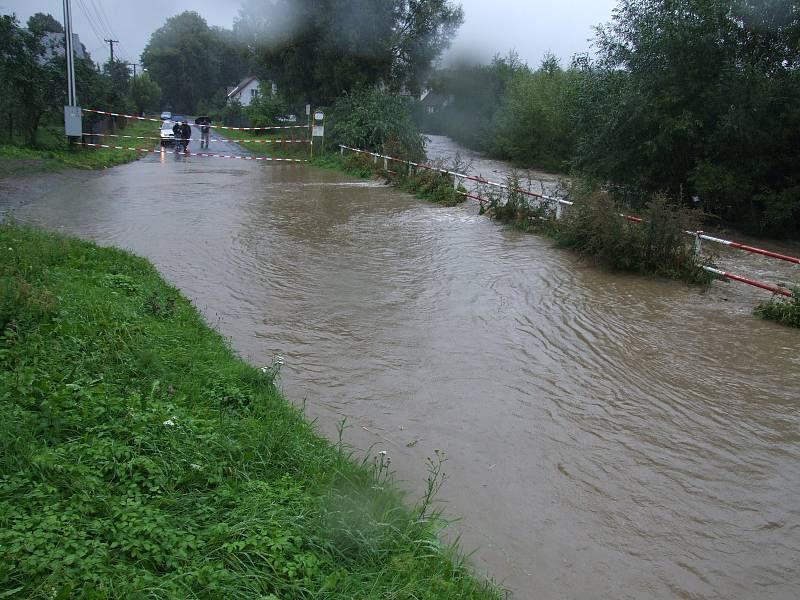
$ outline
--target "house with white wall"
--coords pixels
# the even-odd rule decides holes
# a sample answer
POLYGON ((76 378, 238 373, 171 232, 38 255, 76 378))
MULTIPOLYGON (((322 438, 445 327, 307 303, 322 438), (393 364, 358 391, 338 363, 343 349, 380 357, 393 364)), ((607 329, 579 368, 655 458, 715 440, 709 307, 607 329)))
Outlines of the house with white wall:
MULTIPOLYGON (((243 106, 249 106, 252 100, 262 92, 262 83, 256 76, 251 76, 246 78, 236 86, 228 90, 227 98, 227 102, 238 102, 243 106)), ((277 84, 270 82, 264 82, 264 87, 268 88, 273 96, 277 93, 277 84)))

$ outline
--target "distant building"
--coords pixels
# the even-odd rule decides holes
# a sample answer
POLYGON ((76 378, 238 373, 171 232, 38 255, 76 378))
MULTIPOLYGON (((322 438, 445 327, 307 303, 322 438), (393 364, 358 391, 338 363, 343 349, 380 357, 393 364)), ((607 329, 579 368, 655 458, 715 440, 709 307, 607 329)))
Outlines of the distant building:
MULTIPOLYGON (((40 59, 41 64, 47 63, 56 57, 63 57, 65 54, 65 34, 56 32, 45 32, 42 36, 41 41, 43 49, 40 59)), ((77 33, 73 33, 73 45, 75 58, 80 59, 89 59, 89 56, 77 33)))
MULTIPOLYGON (((227 98, 228 102, 238 102, 243 106, 249 106, 253 99, 261 93, 261 82, 257 77, 252 76, 245 79, 236 86, 228 89, 227 98)), ((277 85, 272 82, 265 82, 265 85, 269 85, 270 92, 274 96, 277 92, 277 85)))
POLYGON ((454 95, 447 95, 438 93, 431 90, 426 90, 422 95, 420 102, 426 113, 431 114, 437 113, 453 104, 454 100, 454 95))

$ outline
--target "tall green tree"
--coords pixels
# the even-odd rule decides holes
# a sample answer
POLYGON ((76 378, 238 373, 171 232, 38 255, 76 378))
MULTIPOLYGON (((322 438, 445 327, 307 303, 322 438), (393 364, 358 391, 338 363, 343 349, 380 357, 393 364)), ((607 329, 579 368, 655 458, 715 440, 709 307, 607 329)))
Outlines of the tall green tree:
POLYGON ((580 134, 574 165, 601 178, 687 197, 698 193, 705 208, 726 220, 770 233, 800 229, 800 152, 800 92, 797 67, 800 63, 797 2, 786 0, 621 0, 611 23, 597 32, 598 61, 583 60, 576 97, 575 121, 580 134))
POLYGON ((13 16, 3 14, 0 18, 0 100, 7 119, 8 127, 6 133, 13 138, 15 130, 21 133, 26 143, 35 146, 38 130, 43 118, 50 112, 56 111, 57 104, 53 101, 62 99, 59 74, 53 66, 42 59, 42 47, 39 35, 23 30, 13 16))
POLYGON ((219 30, 210 28, 204 19, 196 12, 188 11, 167 19, 166 24, 153 33, 142 55, 142 62, 162 91, 164 105, 175 111, 193 113, 201 100, 209 101, 221 87, 237 82, 244 74, 240 72, 229 72, 242 67, 230 56, 236 54, 219 30))
POLYGON ((148 73, 144 73, 132 79, 130 86, 131 94, 138 115, 147 110, 158 110, 158 103, 161 99, 162 91, 158 84, 154 82, 148 73))

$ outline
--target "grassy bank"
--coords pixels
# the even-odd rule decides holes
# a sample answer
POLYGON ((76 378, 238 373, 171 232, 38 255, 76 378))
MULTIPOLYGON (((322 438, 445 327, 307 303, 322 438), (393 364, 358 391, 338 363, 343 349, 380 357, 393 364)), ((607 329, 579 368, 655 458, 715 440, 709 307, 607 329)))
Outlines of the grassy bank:
MULTIPOLYGON (((103 169, 131 162, 141 157, 143 153, 124 150, 93 148, 82 146, 70 146, 63 134, 63 129, 46 129, 40 135, 40 143, 34 148, 15 145, 0 145, 0 178, 23 176, 60 171, 66 168, 91 169, 103 169)), ((158 123, 136 120, 128 123, 124 129, 118 131, 119 134, 138 136, 158 136, 158 123)), ((154 147, 155 142, 148 140, 137 140, 122 138, 94 138, 92 143, 101 143, 120 146, 146 148, 154 147)))
MULTIPOLYGON (((499 594, 469 576, 452 551, 436 541, 440 520, 427 498, 409 507, 391 482, 383 456, 373 463, 355 464, 343 446, 327 443, 280 395, 273 382, 280 363, 258 370, 239 359, 179 292, 165 283, 148 262, 124 252, 12 225, 0 225, 0 405, 0 589, 4 598, 219 598, 432 599, 496 598, 499 594)), ((440 481, 439 463, 431 463, 431 491, 440 481)))

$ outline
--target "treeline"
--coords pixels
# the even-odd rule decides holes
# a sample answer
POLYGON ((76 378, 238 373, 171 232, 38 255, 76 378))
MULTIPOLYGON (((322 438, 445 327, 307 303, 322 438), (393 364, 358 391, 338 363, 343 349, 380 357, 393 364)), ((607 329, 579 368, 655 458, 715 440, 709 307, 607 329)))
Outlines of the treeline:
POLYGON ((432 61, 438 58, 463 20, 462 9, 448 0, 355 0, 343 3, 338 0, 244 0, 231 30, 209 26, 198 13, 186 12, 171 18, 153 34, 142 56, 142 62, 163 91, 163 100, 166 107, 185 113, 203 112, 226 105, 226 90, 251 74, 264 82, 275 83, 287 108, 297 110, 309 103, 325 107, 354 89, 373 86, 395 91, 418 91, 428 74, 432 61))
MULTIPOLYGON (((41 130, 48 125, 59 126, 63 123, 63 108, 67 103, 63 27, 49 14, 38 13, 30 17, 24 29, 13 15, 0 15, 0 113, 4 117, 0 129, 0 142, 38 146, 41 142, 41 130)), ((131 79, 127 64, 117 60, 99 67, 88 57, 75 59, 75 73, 79 104, 86 107, 115 112, 141 111, 155 108, 160 98, 160 89, 146 74, 131 79)), ((89 125, 100 116, 84 115, 84 124, 89 125)))
POLYGON ((539 68, 531 68, 513 55, 495 59, 490 65, 455 69, 439 73, 432 83, 436 93, 453 101, 436 114, 423 113, 419 120, 432 133, 444 133, 468 146, 523 165, 592 177, 635 207, 655 192, 663 192, 738 227, 766 235, 797 235, 800 229, 800 9, 790 0, 620 0, 611 23, 597 30, 595 56, 579 55, 564 69, 553 56, 546 56, 539 68))

